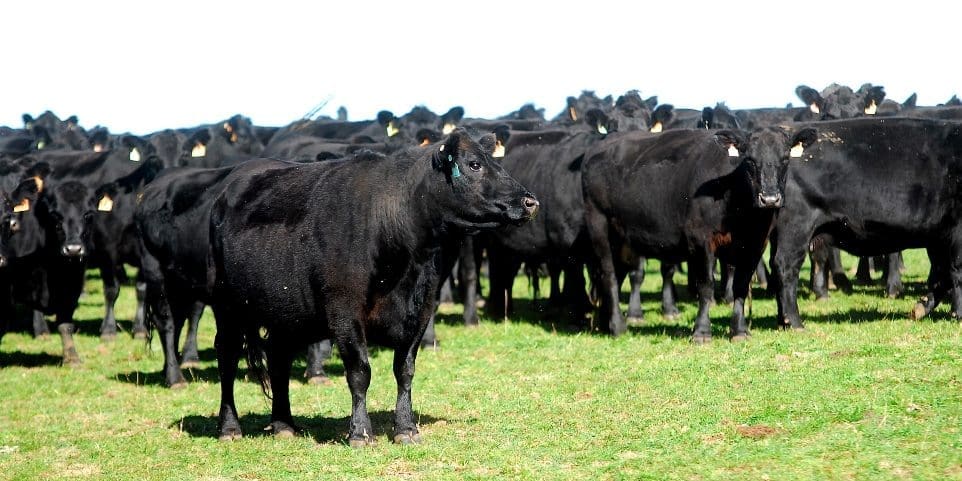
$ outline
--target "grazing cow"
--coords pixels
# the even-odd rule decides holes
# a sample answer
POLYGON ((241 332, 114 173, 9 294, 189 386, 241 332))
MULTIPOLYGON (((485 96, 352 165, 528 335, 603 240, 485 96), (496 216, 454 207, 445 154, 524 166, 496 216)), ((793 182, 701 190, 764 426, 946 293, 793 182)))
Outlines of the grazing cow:
POLYGON ((295 430, 287 392, 294 349, 332 336, 344 361, 347 381, 352 395, 352 410, 348 437, 352 447, 374 443, 374 431, 365 406, 370 377, 368 342, 394 347, 394 369, 398 390, 393 441, 401 444, 420 441, 411 405, 411 389, 419 343, 435 305, 434 298, 440 273, 439 250, 452 231, 490 229, 532 218, 539 202, 491 158, 497 143, 492 133, 475 143, 463 129, 456 129, 437 146, 410 149, 391 157, 365 153, 352 160, 293 165, 237 177, 216 201, 211 216, 211 240, 216 279, 214 310, 217 321, 216 345, 222 390, 219 435, 225 441, 242 436, 233 396, 234 377, 245 343, 250 368, 273 390, 271 428, 276 435, 292 435, 295 430))
POLYGON ((804 328, 797 307, 797 285, 799 269, 813 235, 825 236, 831 243, 857 255, 878 255, 909 248, 927 248, 932 267, 928 281, 929 291, 912 310, 912 317, 921 318, 948 296, 952 297, 952 317, 962 317, 962 269, 957 265, 962 253, 960 215, 956 201, 962 193, 956 180, 962 173, 962 127, 958 122, 904 118, 870 118, 807 124, 809 129, 817 129, 817 140, 791 168, 786 187, 785 205, 779 215, 772 237, 772 275, 778 294, 779 323, 797 329, 804 328))
POLYGON ((636 256, 655 257, 667 262, 688 261, 689 276, 699 296, 699 309, 693 334, 694 342, 708 341, 711 336, 708 309, 713 299, 713 268, 716 257, 734 266, 734 309, 731 326, 731 339, 745 339, 749 334, 744 315, 744 305, 750 279, 761 256, 776 210, 782 203, 782 193, 792 145, 814 141, 814 131, 807 129, 791 134, 777 128, 768 128, 745 135, 738 131, 677 130, 655 136, 642 132, 632 132, 607 139, 587 151, 582 175, 586 223, 596 260, 593 274, 598 282, 601 301, 600 323, 616 336, 627 331, 619 306, 619 287, 626 273, 635 266, 636 256))

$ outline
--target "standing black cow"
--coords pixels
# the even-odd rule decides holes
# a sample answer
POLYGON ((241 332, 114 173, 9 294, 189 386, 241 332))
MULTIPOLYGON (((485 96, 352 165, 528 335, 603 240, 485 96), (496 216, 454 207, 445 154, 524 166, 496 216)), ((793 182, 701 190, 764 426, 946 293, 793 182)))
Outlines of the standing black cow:
POLYGON ((273 391, 272 428, 275 434, 290 435, 295 431, 288 398, 289 373, 295 348, 333 335, 343 359, 353 402, 348 439, 352 445, 372 444, 374 431, 366 409, 366 394, 370 379, 367 345, 372 342, 395 348, 394 369, 398 387, 394 441, 402 444, 420 441, 411 406, 411 387, 419 342, 435 306, 434 296, 440 272, 438 251, 453 227, 469 231, 522 222, 534 216, 539 203, 490 157, 496 146, 495 135, 487 135, 476 143, 460 128, 445 138, 440 146, 409 150, 390 158, 374 154, 347 161, 296 165, 240 177, 218 199, 211 214, 212 250, 216 268, 215 315, 218 323, 216 342, 222 390, 219 436, 227 441, 242 435, 232 392, 238 362, 246 342, 250 366, 273 391), (268 381, 264 376, 263 356, 266 352, 268 381))
POLYGON ((696 342, 709 341, 711 333, 708 311, 713 295, 713 266, 716 257, 734 266, 734 310, 731 326, 732 339, 744 339, 749 335, 743 311, 750 279, 761 256, 776 209, 782 204, 782 192, 792 146, 800 142, 806 145, 815 140, 811 128, 791 134, 775 127, 745 135, 737 131, 669 131, 656 136, 641 132, 612 137, 589 150, 586 156, 582 180, 585 203, 585 220, 596 258, 593 274, 598 277, 601 302, 600 323, 616 335, 627 331, 619 306, 619 287, 626 273, 634 267, 635 256, 655 257, 668 262, 688 261, 690 278, 695 285, 700 301, 693 337, 696 342))
POLYGON ((786 200, 772 236, 772 271, 778 292, 779 321, 797 330, 803 327, 797 304, 798 272, 812 237, 817 234, 855 255, 877 255, 909 248, 927 248, 932 266, 928 281, 929 293, 921 299, 911 313, 916 319, 927 314, 942 300, 951 295, 953 317, 962 318, 962 268, 959 264, 962 253, 960 238, 962 216, 957 206, 962 191, 957 181, 962 174, 962 125, 955 122, 901 118, 881 118, 823 122, 808 125, 818 131, 817 141, 791 169, 786 188, 786 200))

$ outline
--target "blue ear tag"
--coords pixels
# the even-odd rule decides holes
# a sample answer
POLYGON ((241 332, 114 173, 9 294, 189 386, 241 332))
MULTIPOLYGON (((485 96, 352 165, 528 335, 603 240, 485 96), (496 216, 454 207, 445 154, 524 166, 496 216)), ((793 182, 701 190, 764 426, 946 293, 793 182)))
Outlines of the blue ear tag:
POLYGON ((461 175, 459 168, 457 164, 453 162, 453 157, 452 155, 448 155, 448 161, 452 163, 452 177, 455 178, 460 177, 461 175))

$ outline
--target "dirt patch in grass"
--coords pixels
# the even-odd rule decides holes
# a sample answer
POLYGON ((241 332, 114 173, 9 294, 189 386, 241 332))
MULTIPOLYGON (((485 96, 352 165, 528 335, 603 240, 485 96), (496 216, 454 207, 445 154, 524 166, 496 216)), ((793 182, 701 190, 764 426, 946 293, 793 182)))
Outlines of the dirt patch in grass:
POLYGON ((737 434, 743 437, 751 439, 763 439, 783 432, 781 429, 765 425, 749 425, 743 424, 734 427, 737 434))

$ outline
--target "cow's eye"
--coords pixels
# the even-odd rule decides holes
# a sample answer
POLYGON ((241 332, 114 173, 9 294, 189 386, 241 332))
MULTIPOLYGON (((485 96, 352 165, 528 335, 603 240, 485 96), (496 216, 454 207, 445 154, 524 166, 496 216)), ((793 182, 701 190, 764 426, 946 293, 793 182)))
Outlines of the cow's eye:
POLYGON ((469 168, 473 171, 478 172, 481 170, 481 166, 480 162, 474 161, 472 161, 468 163, 469 168))

